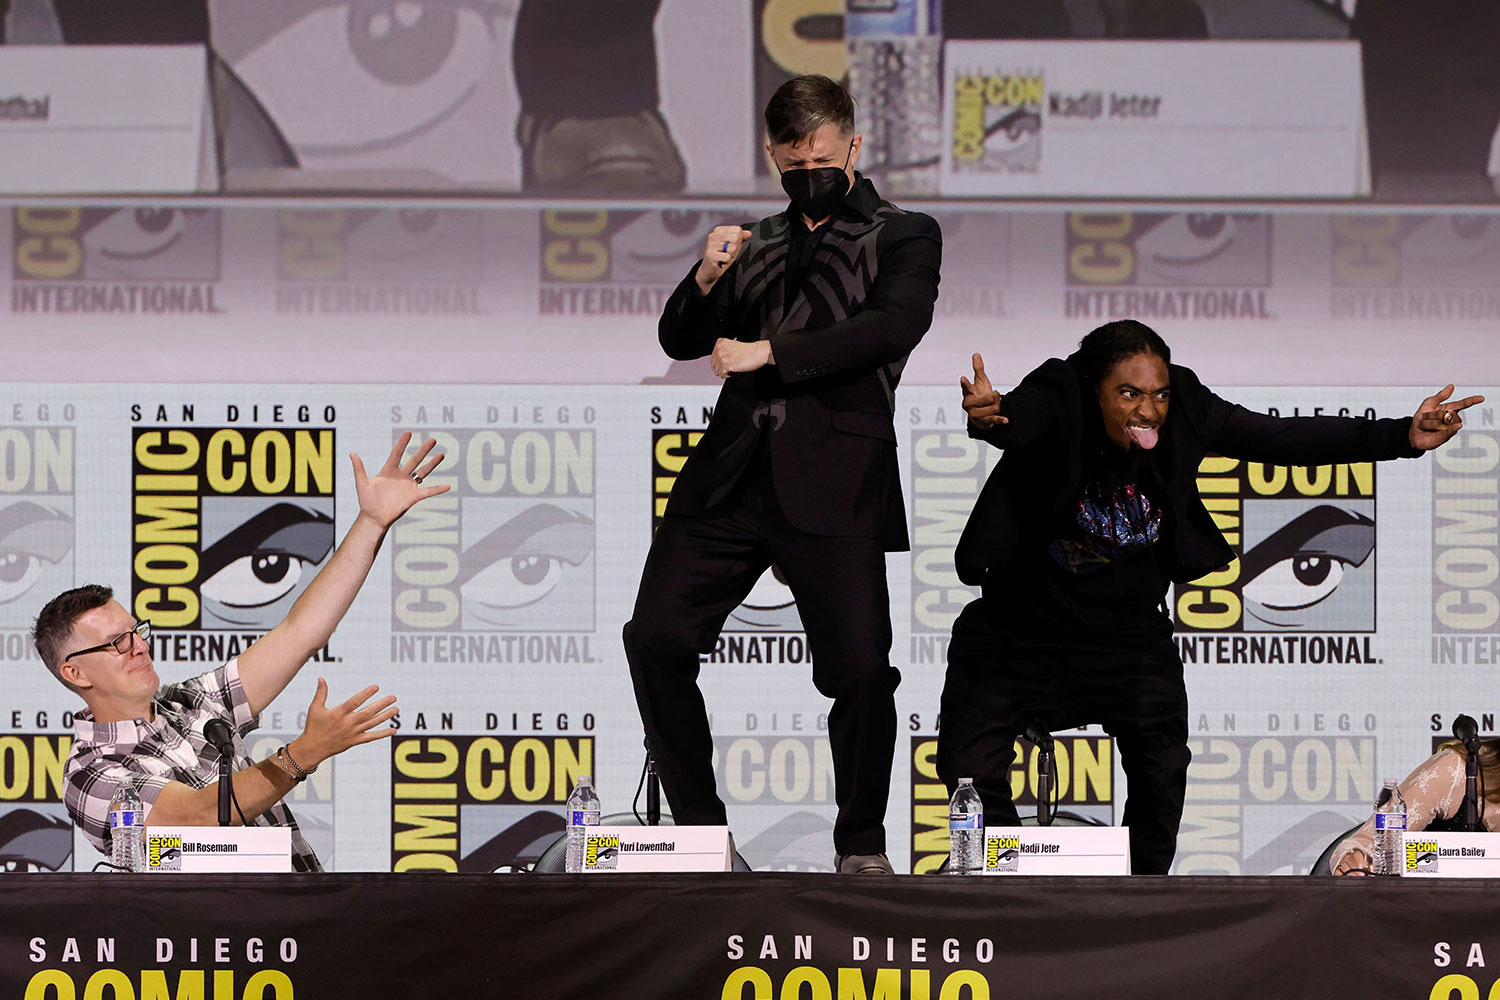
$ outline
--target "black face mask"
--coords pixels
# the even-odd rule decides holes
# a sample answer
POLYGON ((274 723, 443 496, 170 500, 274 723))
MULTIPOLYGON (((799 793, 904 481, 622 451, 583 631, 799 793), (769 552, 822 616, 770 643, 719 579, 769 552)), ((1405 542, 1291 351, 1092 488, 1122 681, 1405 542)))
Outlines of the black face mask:
POLYGON ((830 217, 834 210, 849 191, 849 180, 846 172, 849 161, 852 157, 852 139, 844 167, 824 167, 789 169, 781 172, 781 184, 795 209, 814 222, 820 222, 830 217))

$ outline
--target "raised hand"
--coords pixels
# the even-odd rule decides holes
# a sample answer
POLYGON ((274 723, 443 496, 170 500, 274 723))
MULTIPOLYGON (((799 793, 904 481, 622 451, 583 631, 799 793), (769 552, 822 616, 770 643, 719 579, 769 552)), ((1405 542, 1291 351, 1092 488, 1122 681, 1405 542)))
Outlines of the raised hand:
POLYGON ((331 707, 327 705, 328 686, 326 680, 319 677, 315 694, 307 711, 307 721, 302 733, 289 748, 294 755, 294 760, 306 770, 310 770, 325 760, 352 747, 391 736, 395 730, 386 725, 397 713, 395 696, 387 696, 375 702, 369 701, 380 689, 375 685, 366 687, 341 704, 331 707))
POLYGON ((373 477, 367 475, 364 464, 357 454, 351 453, 360 512, 374 520, 383 531, 420 500, 446 492, 450 489, 449 485, 423 487, 422 482, 444 458, 443 453, 431 454, 436 442, 430 438, 420 446, 411 458, 402 460, 412 435, 406 431, 397 441, 378 473, 373 477))
POLYGON ((735 225, 714 227, 710 232, 705 243, 705 252, 695 275, 695 280, 701 292, 707 294, 718 280, 739 255, 752 234, 750 230, 735 225))
POLYGON ((976 352, 971 358, 975 377, 973 381, 961 376, 960 385, 964 395, 962 404, 971 421, 980 429, 990 429, 1000 424, 1009 423, 1008 419, 1000 414, 1001 395, 995 390, 985 371, 982 356, 976 352))
POLYGON ((1409 431, 1409 441, 1413 447, 1423 450, 1432 450, 1444 444, 1463 428, 1462 410, 1485 401, 1485 397, 1480 395, 1470 396, 1454 402, 1448 402, 1456 387, 1450 384, 1423 400, 1414 414, 1409 431))

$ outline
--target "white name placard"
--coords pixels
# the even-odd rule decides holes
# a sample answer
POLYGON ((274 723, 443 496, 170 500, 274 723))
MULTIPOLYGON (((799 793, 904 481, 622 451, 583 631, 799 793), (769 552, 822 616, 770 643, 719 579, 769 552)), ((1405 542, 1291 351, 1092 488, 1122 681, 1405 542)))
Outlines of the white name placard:
POLYGON ((140 193, 192 193, 217 189, 217 163, 207 80, 207 54, 203 46, 0 46, 0 146, 0 194, 140 193))
POLYGON ((1404 834, 1403 875, 1410 877, 1433 878, 1500 878, 1500 833, 1477 833, 1418 831, 1404 834))
POLYGON ((585 840, 583 871, 590 872, 700 872, 731 870, 732 858, 729 843, 729 831, 727 826, 646 826, 596 826, 588 829, 585 840))
POLYGON ((1129 837, 1127 829, 1119 827, 990 827, 985 830, 984 875, 1130 875, 1129 837))
POLYGON ((1352 42, 1211 41, 1130 42, 1112 41, 958 41, 945 45, 944 143, 941 184, 942 195, 994 195, 1132 197, 1349 197, 1369 193, 1370 185, 1359 48, 1352 42))
POLYGON ((291 830, 285 827, 262 827, 173 826, 169 827, 148 827, 146 833, 146 871, 170 873, 204 873, 291 872, 291 830))

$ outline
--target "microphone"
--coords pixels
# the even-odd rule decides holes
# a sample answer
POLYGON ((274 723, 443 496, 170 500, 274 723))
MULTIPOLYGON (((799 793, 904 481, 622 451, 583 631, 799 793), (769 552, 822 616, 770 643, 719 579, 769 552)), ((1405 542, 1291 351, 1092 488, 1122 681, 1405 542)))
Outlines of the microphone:
POLYGON ((1051 754, 1054 744, 1054 738, 1037 717, 1032 717, 1025 722, 1023 734, 1024 738, 1031 742, 1044 752, 1051 754))
POLYGON ((231 780, 231 771, 233 763, 233 731, 229 725, 221 719, 213 718, 204 727, 204 739, 219 752, 218 803, 217 801, 218 826, 231 826, 230 798, 232 789, 231 780))
POLYGON ((1023 737, 1038 748, 1037 819, 1038 826, 1050 826, 1053 820, 1052 807, 1053 790, 1055 778, 1053 764, 1054 739, 1041 720, 1033 716, 1026 720, 1023 730, 1023 737))
POLYGON ((229 724, 218 718, 213 718, 205 725, 204 734, 206 741, 212 746, 223 756, 233 756, 233 731, 229 724))
POLYGON ((1462 817, 1463 827, 1466 832, 1478 832, 1482 830, 1479 814, 1479 791, 1478 784, 1480 743, 1477 723, 1474 718, 1465 714, 1461 714, 1455 718, 1452 731, 1455 739, 1464 744, 1466 751, 1466 771, 1465 790, 1462 817))

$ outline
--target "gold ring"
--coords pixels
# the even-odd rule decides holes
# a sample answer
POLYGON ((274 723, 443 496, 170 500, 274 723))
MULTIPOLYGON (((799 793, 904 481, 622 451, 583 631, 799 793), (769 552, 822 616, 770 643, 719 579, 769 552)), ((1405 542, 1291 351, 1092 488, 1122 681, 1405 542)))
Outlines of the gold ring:
POLYGON ((1454 419, 1454 415, 1453 411, 1445 410, 1442 411, 1441 422, 1445 425, 1451 425, 1454 419))

